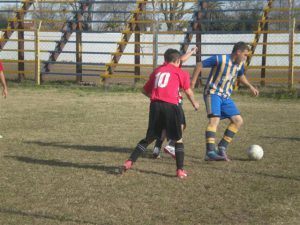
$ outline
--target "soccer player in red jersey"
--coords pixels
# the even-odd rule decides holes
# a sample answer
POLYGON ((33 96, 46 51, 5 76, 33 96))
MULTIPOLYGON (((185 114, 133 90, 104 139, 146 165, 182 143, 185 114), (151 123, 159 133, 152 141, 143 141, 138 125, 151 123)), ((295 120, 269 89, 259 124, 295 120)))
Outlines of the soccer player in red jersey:
POLYGON ((5 98, 7 97, 8 93, 6 81, 4 73, 4 68, 2 63, 1 62, 0 60, 0 80, 3 88, 2 92, 2 96, 5 98))
MULTIPOLYGON (((162 145, 164 140, 165 140, 165 131, 163 131, 162 137, 156 140, 153 150, 153 152, 152 154, 154 159, 160 158, 160 154, 162 145)), ((186 123, 184 111, 182 106, 183 104, 183 98, 179 91, 179 104, 178 104, 180 111, 182 128, 183 132, 186 127, 186 123)), ((174 158, 175 160, 175 142, 172 140, 168 140, 168 144, 163 148, 164 152, 168 154, 174 158)), ((192 55, 196 53, 198 49, 199 48, 195 47, 188 51, 180 57, 181 64, 180 66, 189 59, 192 55)))
POLYGON ((184 147, 182 139, 181 119, 178 105, 179 99, 179 90, 181 87, 196 110, 199 108, 199 103, 195 101, 193 92, 190 87, 190 77, 188 73, 179 68, 180 64, 180 52, 174 49, 168 49, 164 54, 165 63, 161 66, 155 69, 151 75, 148 81, 144 86, 142 92, 151 99, 150 107, 148 129, 146 135, 146 137, 139 142, 127 161, 125 163, 123 167, 124 171, 129 170, 141 154, 146 151, 148 145, 152 143, 155 139, 160 138, 163 130, 165 129, 167 138, 176 142, 175 146, 176 158, 176 176, 180 178, 186 177, 187 173, 183 170, 184 162, 184 147))

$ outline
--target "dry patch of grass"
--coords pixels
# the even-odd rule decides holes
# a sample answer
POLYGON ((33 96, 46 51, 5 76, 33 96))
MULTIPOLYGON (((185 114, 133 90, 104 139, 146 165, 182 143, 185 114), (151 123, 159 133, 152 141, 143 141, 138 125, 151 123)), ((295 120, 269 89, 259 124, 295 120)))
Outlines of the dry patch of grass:
MULTIPOLYGON (((247 96, 233 96, 243 115, 245 124, 234 140, 230 148, 230 155, 234 160, 229 163, 208 163, 203 161, 205 144, 204 131, 207 122, 201 95, 196 95, 203 107, 196 113, 186 100, 184 105, 188 126, 184 135, 186 154, 185 162, 189 177, 183 181, 175 178, 175 161, 164 154, 161 160, 151 160, 151 150, 137 161, 132 171, 121 176, 115 172, 146 132, 148 113, 148 100, 139 93, 85 92, 81 90, 61 89, 40 89, 12 88, 8 99, 0 101, 0 111, 1 134, 4 138, 0 140, 0 224, 120 224, 179 224, 188 225, 201 224, 205 225, 216 224, 297 224, 300 219, 299 210, 299 196, 300 172, 298 152, 300 141, 300 106, 298 101, 263 99, 254 99, 247 96), (255 162, 247 160, 245 149, 251 144, 259 144, 265 149, 265 156, 262 161, 255 162)), ((225 121, 220 126, 219 139, 227 124, 225 121)))

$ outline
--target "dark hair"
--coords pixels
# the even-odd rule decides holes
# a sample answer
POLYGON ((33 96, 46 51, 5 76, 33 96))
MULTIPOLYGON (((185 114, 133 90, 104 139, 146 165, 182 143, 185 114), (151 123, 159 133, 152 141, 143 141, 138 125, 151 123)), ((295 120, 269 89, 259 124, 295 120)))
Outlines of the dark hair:
POLYGON ((244 42, 237 42, 234 46, 232 52, 232 53, 236 53, 238 50, 243 51, 247 50, 249 51, 250 49, 248 45, 249 44, 247 44, 244 42))
POLYGON ((167 63, 173 62, 173 63, 177 61, 180 57, 180 52, 178 50, 174 49, 167 49, 165 53, 164 54, 164 58, 165 62, 169 62, 167 63))

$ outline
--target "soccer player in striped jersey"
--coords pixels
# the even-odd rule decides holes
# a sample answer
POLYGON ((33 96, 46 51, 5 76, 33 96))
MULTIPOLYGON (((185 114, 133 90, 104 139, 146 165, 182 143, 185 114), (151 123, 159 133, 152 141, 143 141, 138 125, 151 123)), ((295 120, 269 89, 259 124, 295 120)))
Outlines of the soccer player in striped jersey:
POLYGON ((194 88, 198 77, 203 68, 211 68, 204 90, 204 98, 207 114, 209 121, 207 126, 205 135, 206 137, 206 151, 205 160, 219 161, 230 161, 226 151, 229 144, 232 140, 234 136, 238 131, 243 123, 243 120, 238 109, 233 101, 230 97, 233 89, 233 85, 236 79, 250 89, 253 96, 259 96, 259 91, 249 83, 244 73, 244 63, 249 53, 249 46, 243 42, 237 42, 234 46, 231 54, 215 55, 197 64, 193 72, 191 87, 194 88), (216 148, 215 138, 217 130, 220 120, 225 119, 226 118, 230 119, 230 123, 225 131, 224 135, 216 148))

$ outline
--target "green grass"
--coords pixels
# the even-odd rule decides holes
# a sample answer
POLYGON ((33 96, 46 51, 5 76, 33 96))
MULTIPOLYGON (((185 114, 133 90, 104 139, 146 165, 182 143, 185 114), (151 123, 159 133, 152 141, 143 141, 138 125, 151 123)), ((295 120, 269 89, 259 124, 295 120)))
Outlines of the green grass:
MULTIPOLYGON (((299 88, 289 89, 285 87, 259 87, 260 94, 260 98, 264 98, 281 99, 288 99, 299 100, 300 98, 300 90, 299 88)), ((248 95, 249 93, 249 92, 246 88, 242 87, 238 92, 234 92, 235 95, 248 95)))
POLYGON ((140 92, 140 88, 143 86, 144 82, 137 82, 136 85, 130 84, 122 84, 114 83, 107 85, 98 85, 95 83, 89 83, 92 85, 80 85, 78 84, 74 81, 46 81, 41 85, 36 85, 34 80, 27 80, 29 79, 22 81, 21 83, 15 80, 9 80, 9 86, 15 88, 20 88, 24 89, 24 88, 32 90, 40 90, 40 89, 44 90, 55 89, 61 91, 70 91, 74 92, 79 91, 83 91, 87 93, 92 92, 140 92))
MULTIPOLYGON (((151 160, 151 150, 138 160, 133 169, 124 175, 119 175, 117 170, 128 157, 138 141, 145 135, 147 123, 149 102, 143 95, 130 90, 121 92, 113 91, 101 91, 97 88, 63 88, 59 87, 37 88, 10 85, 9 96, 6 100, 0 99, 1 130, 0 149, 0 224, 41 224, 45 225, 62 224, 117 224, 154 224, 211 225, 216 224, 291 225, 298 224, 300 220, 300 175, 299 145, 300 141, 300 103, 296 100, 281 100, 269 98, 251 98, 245 95, 235 95, 234 99, 242 113, 245 123, 230 147, 229 154, 233 160, 231 163, 215 162, 208 163, 203 161, 205 144, 204 132, 207 121, 201 95, 196 96, 202 105, 199 111, 195 113, 186 99, 184 105, 188 126, 184 136, 186 156, 184 164, 189 176, 184 180, 175 178, 175 161, 164 154, 161 160, 151 160), (259 144, 264 148, 265 156, 261 161, 248 161, 244 150, 251 144, 259 144)), ((218 135, 219 139, 227 124, 227 121, 222 121, 218 135)))
MULTIPOLYGON (((121 92, 138 93, 143 86, 145 82, 144 80, 138 82, 134 84, 129 82, 128 84, 109 83, 108 85, 101 85, 91 82, 92 85, 78 85, 75 81, 65 80, 50 81, 46 81, 41 85, 36 85, 34 80, 27 79, 21 82, 21 83, 15 80, 9 80, 10 87, 34 90, 44 90, 55 89, 61 91, 76 92, 82 94, 96 93, 103 92, 121 92)), ((285 99, 300 100, 300 89, 298 88, 290 89, 284 86, 269 86, 265 87, 258 87, 260 94, 260 98, 285 99)), ((233 95, 249 95, 249 90, 242 86, 238 91, 234 91, 233 95)), ((197 88, 196 92, 203 93, 203 87, 197 88)), ((89 82, 86 83, 89 84, 89 82)))

